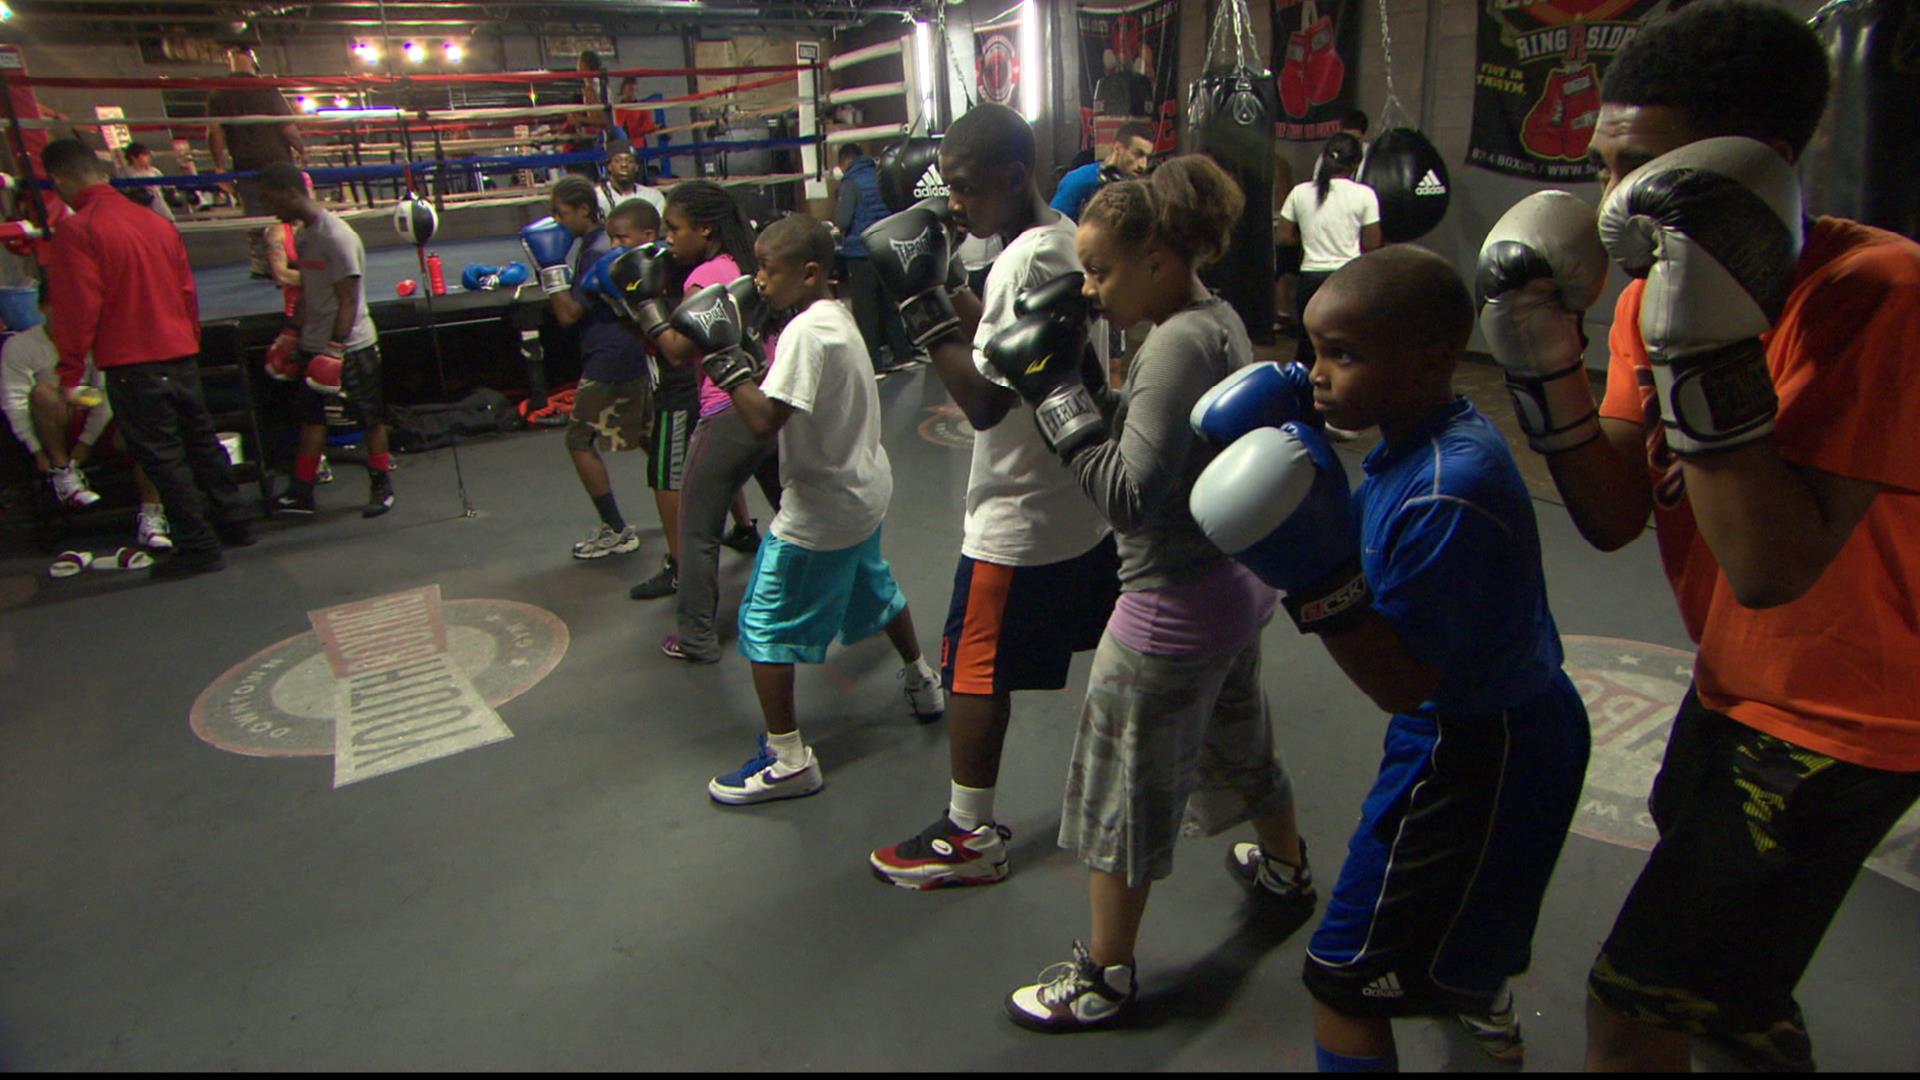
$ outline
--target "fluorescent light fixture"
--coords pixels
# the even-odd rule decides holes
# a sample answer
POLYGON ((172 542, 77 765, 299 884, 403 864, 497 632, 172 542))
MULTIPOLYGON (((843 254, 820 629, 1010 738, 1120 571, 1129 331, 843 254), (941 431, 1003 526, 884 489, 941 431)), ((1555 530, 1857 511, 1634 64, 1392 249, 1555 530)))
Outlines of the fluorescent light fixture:
MULTIPOLYGON (((343 107, 334 109, 323 109, 318 112, 322 116, 351 116, 362 119, 385 118, 398 118, 403 115, 402 110, 396 107, 377 107, 361 109, 343 107)), ((340 102, 346 99, 335 99, 340 102)))
POLYGON ((318 103, 311 97, 305 95, 301 95, 296 97, 295 101, 298 108, 301 112, 312 113, 318 108, 318 103))
POLYGON ((443 52, 447 63, 456 65, 461 63, 464 58, 464 47, 457 42, 448 41, 443 44, 443 52))
POLYGON ((351 103, 349 98, 342 96, 336 96, 333 101, 336 110, 345 110, 350 108, 351 103))
POLYGON ((1021 16, 1019 35, 1021 108, 1026 119, 1031 123, 1038 122, 1041 114, 1041 76, 1046 67, 1040 54, 1039 22, 1041 14, 1036 0, 1026 0, 1021 16))
POLYGON ((5 3, 4 0, 0 0, 0 21, 11 19, 14 13, 9 4, 5 3))
POLYGON ((914 21, 914 36, 916 76, 920 92, 920 116, 923 133, 931 134, 935 125, 936 78, 940 75, 934 65, 934 48, 932 27, 924 21, 914 21))

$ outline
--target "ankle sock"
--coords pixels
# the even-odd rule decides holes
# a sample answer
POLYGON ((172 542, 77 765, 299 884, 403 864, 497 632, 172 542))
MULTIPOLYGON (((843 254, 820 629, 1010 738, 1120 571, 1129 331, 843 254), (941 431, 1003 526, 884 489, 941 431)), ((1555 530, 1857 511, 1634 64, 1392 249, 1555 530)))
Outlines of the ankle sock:
POLYGON ((1334 1053, 1315 1042, 1317 1069, 1322 1073, 1394 1073, 1399 1071, 1397 1050, 1389 1050, 1386 1054, 1376 1057, 1353 1057, 1334 1053))
POLYGON ((995 787, 973 788, 954 782, 951 786, 950 802, 948 816, 954 825, 968 831, 993 822, 995 787))
POLYGON ((783 734, 769 734, 767 738, 768 746, 774 753, 780 763, 789 767, 798 767, 804 764, 805 750, 801 735, 797 730, 783 734))
POLYGON ((310 487, 316 480, 321 459, 319 455, 296 454, 294 476, 298 482, 310 487))
POLYGON ((389 453, 370 454, 367 459, 367 467, 370 473, 385 474, 391 471, 391 457, 389 453))
POLYGON ((617 505, 616 496, 610 491, 606 494, 590 497, 604 524, 615 532, 624 532, 626 525, 617 505))

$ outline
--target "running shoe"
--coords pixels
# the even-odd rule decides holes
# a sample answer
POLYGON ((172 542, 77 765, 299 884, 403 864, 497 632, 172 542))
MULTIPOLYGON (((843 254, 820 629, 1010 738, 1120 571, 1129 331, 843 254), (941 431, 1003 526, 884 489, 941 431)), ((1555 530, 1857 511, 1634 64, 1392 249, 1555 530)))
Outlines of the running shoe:
POLYGON ((572 545, 572 558, 586 560, 603 558, 611 555, 629 553, 638 549, 641 541, 636 527, 629 525, 619 532, 603 522, 586 538, 572 545))
POLYGON ((1494 1060, 1508 1064, 1519 1064, 1524 1060, 1525 1044, 1513 1005, 1513 996, 1510 988, 1503 985, 1500 1004, 1484 1014, 1458 1013, 1458 1018, 1472 1038, 1476 1046, 1494 1060))
POLYGON ((938 719, 944 715, 945 696, 941 678, 937 671, 923 677, 917 675, 912 667, 903 667, 896 676, 902 684, 912 714, 921 721, 930 721, 938 719))
POLYGON ((1012 831, 1003 825, 988 823, 969 831, 958 827, 944 813, 934 823, 909 840, 871 852, 870 865, 878 878, 898 887, 924 891, 950 886, 989 885, 1003 880, 1009 872, 1007 846, 1012 831))
POLYGON ((1041 972, 1036 983, 1018 988, 1005 999, 1007 1016, 1018 1026, 1044 1033, 1066 1033, 1111 1028, 1129 1020, 1137 991, 1133 968, 1121 964, 1103 968, 1095 963, 1085 946, 1075 941, 1072 959, 1051 966, 1041 972))
POLYGON ((734 772, 717 776, 710 781, 708 791, 714 801, 729 805, 745 805, 808 796, 819 792, 824 784, 823 774, 811 747, 806 748, 805 764, 797 768, 781 765, 763 733, 759 738, 758 753, 734 772))

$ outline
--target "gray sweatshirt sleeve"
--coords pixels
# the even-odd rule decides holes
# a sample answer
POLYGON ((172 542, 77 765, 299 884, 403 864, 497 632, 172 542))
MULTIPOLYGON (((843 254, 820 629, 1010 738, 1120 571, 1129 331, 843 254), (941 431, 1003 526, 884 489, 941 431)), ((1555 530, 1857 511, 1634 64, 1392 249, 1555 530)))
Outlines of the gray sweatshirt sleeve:
POLYGON ((850 236, 861 194, 855 184, 843 181, 839 190, 834 218, 834 222, 843 235, 850 236))
POLYGON ((1075 456, 1069 466, 1106 520, 1118 531, 1135 531, 1154 519, 1170 499, 1179 496, 1196 441, 1187 418, 1198 399, 1226 373, 1225 351, 1204 332, 1205 321, 1180 319, 1158 326, 1142 345, 1129 373, 1123 418, 1118 435, 1075 456))

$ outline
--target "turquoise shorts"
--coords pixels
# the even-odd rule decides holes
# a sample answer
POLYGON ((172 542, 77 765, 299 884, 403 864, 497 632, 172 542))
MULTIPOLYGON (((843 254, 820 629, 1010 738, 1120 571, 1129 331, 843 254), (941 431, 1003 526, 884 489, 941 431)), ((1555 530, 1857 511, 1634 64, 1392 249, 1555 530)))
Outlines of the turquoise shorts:
POLYGON ((750 661, 769 664, 824 663, 827 648, 837 635, 842 644, 851 644, 883 630, 908 604, 881 552, 881 530, 877 528, 866 540, 847 549, 814 551, 768 534, 758 549, 739 617, 738 651, 750 661))

